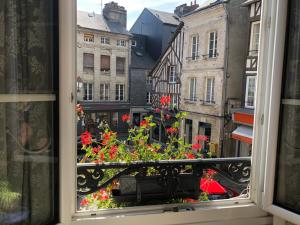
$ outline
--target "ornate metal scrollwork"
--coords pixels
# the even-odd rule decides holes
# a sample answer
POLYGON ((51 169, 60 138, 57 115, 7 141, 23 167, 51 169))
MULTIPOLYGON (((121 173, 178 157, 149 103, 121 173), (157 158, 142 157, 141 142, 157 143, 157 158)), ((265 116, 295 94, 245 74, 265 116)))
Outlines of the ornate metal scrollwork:
POLYGON ((228 172, 231 177, 235 180, 241 183, 245 183, 249 182, 250 176, 251 166, 250 162, 236 162, 238 163, 233 163, 229 164, 228 168, 228 172))
POLYGON ((77 192, 79 195, 83 195, 90 194, 99 190, 99 183, 104 177, 104 173, 102 169, 98 167, 91 168, 87 167, 78 167, 77 172, 77 192))

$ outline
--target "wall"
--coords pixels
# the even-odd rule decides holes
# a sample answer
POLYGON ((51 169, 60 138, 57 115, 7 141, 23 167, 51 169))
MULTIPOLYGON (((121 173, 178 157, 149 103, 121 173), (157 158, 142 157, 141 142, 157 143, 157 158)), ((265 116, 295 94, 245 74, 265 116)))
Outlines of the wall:
MULTIPOLYGON (((100 101, 100 83, 110 83, 110 100, 115 102, 115 88, 116 84, 125 84, 125 101, 128 101, 129 81, 128 83, 130 56, 130 49, 129 36, 99 32, 93 32, 94 36, 94 43, 85 43, 83 39, 85 32, 91 32, 91 30, 78 29, 77 34, 77 76, 80 76, 84 82, 92 82, 94 85, 94 101, 100 101), (83 53, 94 53, 94 73, 89 74, 83 71, 83 53), (100 55, 111 55, 111 68, 110 73, 104 73, 100 71, 100 55), (125 58, 125 75, 116 75, 116 58, 117 56, 125 58), (110 37, 110 45, 105 45, 100 43, 100 36, 110 37), (123 39, 127 40, 126 47, 117 47, 117 39, 123 39)), ((78 94, 78 100, 82 100, 83 96, 83 89, 78 94)))

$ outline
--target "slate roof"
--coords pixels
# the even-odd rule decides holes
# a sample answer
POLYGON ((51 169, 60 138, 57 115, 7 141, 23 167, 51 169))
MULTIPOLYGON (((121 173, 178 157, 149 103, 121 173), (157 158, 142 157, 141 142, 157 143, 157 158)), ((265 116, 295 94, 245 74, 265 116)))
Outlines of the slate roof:
POLYGON ((93 12, 91 13, 83 11, 77 11, 77 24, 78 26, 90 29, 102 31, 115 33, 127 35, 131 35, 130 34, 120 23, 107 21, 101 14, 97 14, 93 12))
POLYGON ((152 9, 146 8, 149 12, 150 12, 157 18, 161 21, 166 24, 177 25, 179 25, 180 22, 177 16, 173 13, 165 12, 152 9))

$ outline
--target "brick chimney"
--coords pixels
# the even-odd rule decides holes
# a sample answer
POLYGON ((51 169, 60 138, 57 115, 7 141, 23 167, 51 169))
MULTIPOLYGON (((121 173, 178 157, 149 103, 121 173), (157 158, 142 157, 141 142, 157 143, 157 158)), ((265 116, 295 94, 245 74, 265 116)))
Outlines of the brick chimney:
POLYGON ((196 0, 194 0, 194 4, 192 1, 190 6, 186 5, 188 4, 183 4, 176 7, 174 11, 175 14, 179 17, 181 17, 186 14, 198 8, 199 6, 199 4, 197 4, 196 0))
POLYGON ((106 20, 110 22, 116 22, 120 23, 126 30, 127 20, 127 12, 125 8, 125 7, 117 5, 119 4, 117 3, 112 1, 112 2, 105 4, 105 6, 103 10, 103 15, 106 20))

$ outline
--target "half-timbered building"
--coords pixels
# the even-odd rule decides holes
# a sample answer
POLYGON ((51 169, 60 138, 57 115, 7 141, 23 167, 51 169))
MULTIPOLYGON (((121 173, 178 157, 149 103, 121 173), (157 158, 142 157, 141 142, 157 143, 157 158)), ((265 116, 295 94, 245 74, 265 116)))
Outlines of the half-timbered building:
POLYGON ((253 135, 254 109, 255 111, 255 97, 257 76, 258 54, 259 45, 260 29, 261 0, 247 0, 241 6, 248 7, 249 13, 249 24, 248 53, 246 59, 244 76, 243 83, 243 94, 242 103, 241 107, 232 110, 232 119, 236 126, 231 135, 232 139, 236 140, 235 145, 236 143, 235 149, 234 156, 247 156, 251 154, 253 135))

